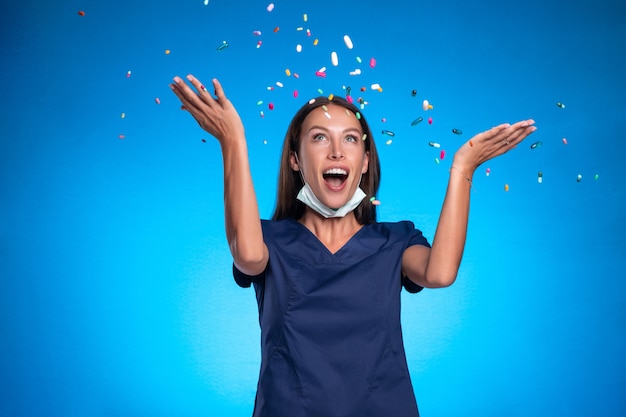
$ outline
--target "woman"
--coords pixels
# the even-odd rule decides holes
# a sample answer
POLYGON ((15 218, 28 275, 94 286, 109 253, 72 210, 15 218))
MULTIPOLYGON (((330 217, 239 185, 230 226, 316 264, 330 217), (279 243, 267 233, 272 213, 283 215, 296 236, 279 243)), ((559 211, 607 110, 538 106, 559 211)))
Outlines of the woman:
POLYGON ((532 120, 500 125, 475 136, 455 153, 447 191, 432 247, 411 222, 379 223, 370 198, 376 194, 380 176, 379 163, 372 135, 365 119, 355 106, 343 99, 319 97, 308 102, 297 112, 288 129, 283 147, 279 177, 277 205, 272 221, 261 220, 251 179, 243 124, 218 81, 212 80, 216 98, 195 78, 189 74, 188 79, 195 91, 177 76, 170 87, 202 128, 217 138, 221 146, 224 164, 226 234, 234 260, 233 272, 236 282, 244 288, 254 284, 258 302, 262 341, 262 361, 253 416, 321 416, 412 416, 419 415, 405 357, 400 324, 400 292, 402 287, 411 292, 452 285, 461 261, 466 235, 472 174, 480 164, 511 149, 536 129, 532 120))

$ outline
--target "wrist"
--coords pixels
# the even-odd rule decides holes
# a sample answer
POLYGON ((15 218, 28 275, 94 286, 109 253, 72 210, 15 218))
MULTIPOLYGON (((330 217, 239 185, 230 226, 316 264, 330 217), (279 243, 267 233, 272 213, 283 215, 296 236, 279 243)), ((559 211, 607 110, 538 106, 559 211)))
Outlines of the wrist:
POLYGON ((472 176, 467 174, 463 169, 453 164, 450 168, 449 170, 450 174, 451 177, 455 176, 459 178, 462 178, 469 183, 470 189, 472 186, 472 176))
POLYGON ((454 158, 452 162, 452 166, 461 171, 466 176, 470 178, 472 178, 476 169, 477 169, 477 165, 469 163, 465 161, 464 161, 460 158, 454 158))

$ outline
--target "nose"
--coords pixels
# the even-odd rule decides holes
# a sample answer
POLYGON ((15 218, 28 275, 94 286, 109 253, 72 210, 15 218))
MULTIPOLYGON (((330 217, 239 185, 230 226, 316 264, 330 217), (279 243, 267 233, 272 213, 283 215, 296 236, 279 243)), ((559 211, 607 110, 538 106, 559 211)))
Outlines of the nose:
POLYGON ((341 141, 331 141, 330 151, 329 158, 333 160, 337 160, 342 159, 345 157, 341 148, 341 141))

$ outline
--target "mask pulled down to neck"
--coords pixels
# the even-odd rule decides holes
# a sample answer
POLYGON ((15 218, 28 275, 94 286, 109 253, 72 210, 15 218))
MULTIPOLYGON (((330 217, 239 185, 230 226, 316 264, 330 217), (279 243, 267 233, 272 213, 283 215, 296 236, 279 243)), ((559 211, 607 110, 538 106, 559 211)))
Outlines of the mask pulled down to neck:
POLYGON ((336 218, 343 217, 355 209, 366 196, 362 189, 358 187, 351 199, 342 206, 336 209, 333 209, 323 204, 315 195, 307 182, 303 180, 304 184, 296 198, 321 215, 326 218, 336 218))

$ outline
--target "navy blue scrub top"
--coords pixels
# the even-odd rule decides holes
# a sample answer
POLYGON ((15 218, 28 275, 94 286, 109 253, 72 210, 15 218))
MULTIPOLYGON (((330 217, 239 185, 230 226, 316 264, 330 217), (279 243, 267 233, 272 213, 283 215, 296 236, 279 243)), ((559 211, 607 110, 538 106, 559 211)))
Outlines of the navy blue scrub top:
POLYGON ((262 360, 253 417, 384 417, 415 417, 419 415, 405 356, 400 323, 400 295, 402 287, 413 293, 423 289, 401 275, 401 261, 404 250, 411 245, 431 246, 412 222, 366 224, 334 255, 303 225, 292 219, 278 221, 262 221, 264 239, 269 251, 269 261, 265 271, 257 276, 247 276, 233 266, 234 279, 242 288, 254 284, 259 309, 262 360))

